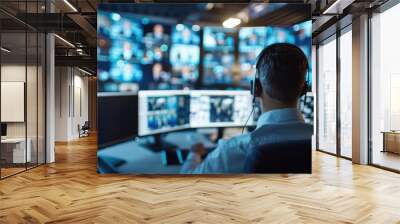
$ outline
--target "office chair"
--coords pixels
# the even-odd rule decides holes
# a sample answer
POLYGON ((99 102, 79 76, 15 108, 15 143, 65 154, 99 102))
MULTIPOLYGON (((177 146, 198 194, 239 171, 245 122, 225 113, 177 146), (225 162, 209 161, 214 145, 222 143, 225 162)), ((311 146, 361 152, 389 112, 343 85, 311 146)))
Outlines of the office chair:
POLYGON ((311 135, 309 139, 303 140, 299 140, 284 142, 280 142, 262 145, 252 148, 246 158, 244 172, 247 173, 305 173, 309 174, 312 172, 311 135))
POLYGON ((84 126, 83 124, 80 128, 80 125, 78 125, 79 133, 79 138, 83 136, 83 137, 87 137, 89 135, 90 125, 89 126, 89 121, 85 121, 84 126))

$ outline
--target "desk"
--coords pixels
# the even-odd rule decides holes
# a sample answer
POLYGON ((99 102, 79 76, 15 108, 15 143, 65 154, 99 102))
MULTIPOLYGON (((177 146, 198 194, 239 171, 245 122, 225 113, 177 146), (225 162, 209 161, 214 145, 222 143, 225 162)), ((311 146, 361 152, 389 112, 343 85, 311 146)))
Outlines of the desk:
POLYGON ((385 131, 380 133, 384 134, 383 135, 383 148, 382 152, 390 152, 398 154, 400 154, 400 131, 385 131))
POLYGON ((195 131, 183 131, 181 132, 174 132, 170 133, 165 136, 164 141, 169 144, 177 146, 180 149, 184 150, 188 150, 198 143, 203 143, 204 147, 209 149, 214 147, 215 149, 216 145, 203 135, 195 131))
POLYGON ((5 139, 1 139, 2 151, 1 153, 2 159, 5 159, 6 163, 12 163, 16 164, 20 163, 31 162, 31 148, 32 142, 30 138, 27 139, 27 146, 25 151, 25 138, 7 138, 5 139))
POLYGON ((155 152, 141 145, 134 141, 129 141, 122 143, 105 148, 97 151, 97 157, 110 158, 115 159, 120 161, 121 165, 113 167, 115 173, 130 174, 179 174, 181 167, 180 165, 173 165, 167 166, 163 165, 162 160, 162 152, 155 152))

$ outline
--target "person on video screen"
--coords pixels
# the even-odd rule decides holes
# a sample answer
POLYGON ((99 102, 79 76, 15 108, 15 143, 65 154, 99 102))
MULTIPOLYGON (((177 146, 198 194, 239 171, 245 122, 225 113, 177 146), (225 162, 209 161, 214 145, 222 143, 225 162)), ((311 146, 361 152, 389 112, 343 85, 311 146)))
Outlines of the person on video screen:
POLYGON ((152 33, 148 33, 147 36, 153 41, 153 45, 159 46, 162 44, 167 44, 169 40, 169 36, 164 32, 164 28, 161 24, 157 24, 153 26, 153 31, 152 33))
POLYGON ((154 83, 156 89, 164 89, 169 87, 169 84, 171 79, 171 75, 170 73, 165 71, 161 63, 155 63, 152 68, 153 79, 153 83, 154 83))
POLYGON ((312 126, 306 125, 302 114, 298 109, 299 100, 306 90, 306 76, 308 69, 307 59, 301 49, 294 45, 285 43, 271 45, 265 48, 259 55, 256 64, 256 74, 257 78, 254 79, 254 95, 260 102, 262 113, 259 117, 254 131, 226 140, 219 140, 217 147, 209 154, 202 144, 197 144, 193 146, 181 170, 181 173, 194 173, 198 174, 219 173, 242 173, 245 169, 245 161, 248 154, 253 147, 275 142, 282 142, 296 140, 306 140, 311 139, 313 130, 312 126), (290 134, 282 134, 290 127, 290 134), (283 123, 286 129, 282 129, 283 123), (277 135, 278 130, 281 134, 277 135), (207 155, 204 160, 202 158, 207 155))
POLYGON ((187 28, 185 28, 182 32, 177 41, 178 43, 187 44, 198 44, 199 41, 197 37, 196 39, 197 36, 193 35, 191 31, 187 28))

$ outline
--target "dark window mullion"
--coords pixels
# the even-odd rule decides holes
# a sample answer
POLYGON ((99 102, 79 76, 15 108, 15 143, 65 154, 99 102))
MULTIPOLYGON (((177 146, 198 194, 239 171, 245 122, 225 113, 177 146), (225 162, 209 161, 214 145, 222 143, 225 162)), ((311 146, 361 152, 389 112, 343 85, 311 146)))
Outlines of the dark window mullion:
POLYGON ((341 110, 340 106, 341 100, 341 91, 340 87, 341 81, 341 65, 340 60, 341 62, 340 55, 340 42, 341 32, 339 26, 337 27, 336 38, 336 153, 340 158, 341 156, 341 113, 340 115, 341 110))

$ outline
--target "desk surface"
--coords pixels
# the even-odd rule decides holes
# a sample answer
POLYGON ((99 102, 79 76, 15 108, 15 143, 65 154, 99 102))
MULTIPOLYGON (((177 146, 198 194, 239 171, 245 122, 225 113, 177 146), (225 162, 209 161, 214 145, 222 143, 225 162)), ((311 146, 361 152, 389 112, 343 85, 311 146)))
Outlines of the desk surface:
POLYGON ((120 144, 108 147, 97 152, 97 157, 109 157, 121 160, 125 162, 124 164, 116 168, 116 173, 133 174, 178 174, 182 166, 178 165, 171 165, 167 166, 163 165, 162 160, 162 154, 159 152, 155 152, 140 145, 134 141, 128 141, 120 144))
MULTIPOLYGON (((18 143, 25 142, 25 138, 4 138, 6 139, 1 139, 1 143, 7 144, 7 143, 11 144, 15 144, 18 143)), ((27 140, 29 141, 29 137, 27 140)))
POLYGON ((178 132, 170 133, 165 136, 164 141, 170 144, 177 146, 179 149, 188 150, 196 144, 199 143, 203 143, 205 148, 214 148, 216 145, 208 139, 202 134, 195 131, 181 131, 183 132, 178 132))

